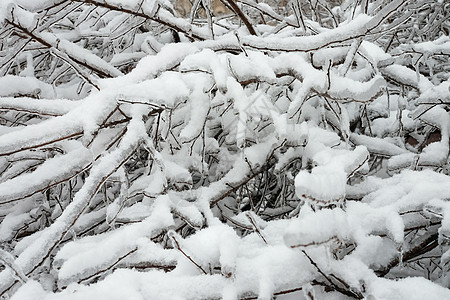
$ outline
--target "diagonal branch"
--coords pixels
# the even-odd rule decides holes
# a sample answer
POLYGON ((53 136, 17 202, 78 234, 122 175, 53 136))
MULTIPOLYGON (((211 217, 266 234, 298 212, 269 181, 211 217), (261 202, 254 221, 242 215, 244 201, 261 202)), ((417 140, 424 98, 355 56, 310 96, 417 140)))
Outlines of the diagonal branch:
POLYGON ((255 35, 256 36, 257 34, 255 30, 250 22, 246 16, 239 7, 234 0, 221 0, 225 5, 230 7, 242 21, 251 35, 255 35))
POLYGON ((302 252, 316 269, 328 282, 329 283, 315 281, 315 283, 326 287, 339 292, 349 297, 360 299, 364 298, 364 297, 359 291, 355 291, 351 289, 349 285, 343 280, 339 278, 333 274, 330 274, 330 276, 328 276, 322 271, 314 260, 307 254, 305 250, 302 250, 302 252), (344 285, 344 288, 339 286, 333 281, 332 281, 330 277, 334 278, 343 285, 344 285))

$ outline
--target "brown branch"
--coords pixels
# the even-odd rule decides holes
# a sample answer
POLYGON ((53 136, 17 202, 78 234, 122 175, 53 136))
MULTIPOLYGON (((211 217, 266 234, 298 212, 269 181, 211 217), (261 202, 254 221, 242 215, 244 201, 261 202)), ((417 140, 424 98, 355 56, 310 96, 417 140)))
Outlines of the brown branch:
POLYGON ((257 34, 255 30, 252 25, 248 19, 236 3, 235 1, 231 0, 221 0, 221 2, 230 7, 242 21, 251 35, 255 35, 256 36, 257 34))
POLYGON ((249 220, 252 225, 253 229, 259 236, 264 242, 266 245, 268 244, 266 240, 262 234, 255 221, 251 215, 251 214, 247 212, 245 215, 249 220))
POLYGON ((172 235, 171 238, 174 242, 177 249, 178 250, 190 261, 199 269, 205 274, 207 274, 207 272, 197 263, 187 254, 181 249, 180 245, 175 236, 172 235))

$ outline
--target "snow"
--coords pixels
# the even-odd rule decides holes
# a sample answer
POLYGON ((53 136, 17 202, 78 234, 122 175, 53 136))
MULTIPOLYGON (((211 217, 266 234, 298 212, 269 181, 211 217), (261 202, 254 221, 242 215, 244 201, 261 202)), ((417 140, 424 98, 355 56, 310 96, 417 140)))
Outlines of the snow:
POLYGON ((352 99, 358 102, 370 102, 385 88, 386 84, 385 80, 379 75, 374 77, 367 82, 362 82, 354 81, 348 78, 338 77, 331 77, 330 81, 331 85, 329 88, 330 97, 338 99, 352 99))
POLYGON ((24 223, 31 220, 31 216, 27 213, 23 213, 21 214, 8 214, 3 220, 0 225, 0 241, 6 241, 12 238, 13 238, 15 230, 19 229, 22 225, 24 223))
POLYGON ((13 7, 15 7, 15 0, 5 0, 0 3, 0 24, 2 24, 3 25, 6 19, 8 19, 10 12, 13 7))
POLYGON ((197 81, 192 93, 191 92, 190 96, 192 100, 190 104, 191 106, 191 116, 196 116, 191 118, 187 125, 183 129, 180 133, 180 137, 181 139, 189 141, 197 137, 201 132, 204 127, 206 120, 210 107, 210 96, 203 90, 203 86, 206 86, 205 82, 197 81))
MULTIPOLYGON (((238 242, 238 238, 229 227, 222 224, 219 228, 215 226, 201 231, 191 239, 183 240, 181 244, 186 252, 197 257, 207 258, 212 255, 223 267, 223 272, 231 270, 234 274, 232 279, 226 279, 219 275, 204 275, 188 276, 192 269, 192 263, 180 254, 175 276, 156 271, 141 272, 130 270, 118 270, 98 284, 91 285, 89 290, 86 286, 75 284, 69 285, 65 291, 60 294, 51 295, 47 294, 44 299, 55 299, 61 297, 65 299, 81 299, 85 297, 95 297, 99 299, 118 299, 124 295, 149 298, 157 295, 161 299, 190 299, 205 295, 216 294, 219 298, 227 289, 227 281, 232 280, 236 288, 235 293, 242 294, 250 292, 260 293, 265 291, 268 287, 257 282, 272 282, 289 286, 282 274, 298 274, 296 282, 303 278, 307 278, 312 270, 308 269, 300 270, 293 266, 303 263, 305 259, 300 253, 280 246, 271 246, 257 252, 251 251, 254 238, 253 234, 248 237, 248 241, 234 245, 232 241, 238 242), (177 290, 169 288, 172 284, 176 284, 177 290), (103 290, 108 286, 111 293, 103 290), (120 291, 114 291, 120 286, 120 291), (220 250, 216 253, 217 245, 220 250), (256 256, 256 260, 251 257, 256 256)), ((22 287, 23 292, 29 289, 38 289, 36 285, 31 284, 22 287)), ((275 235, 278 230, 272 231, 275 235)))
POLYGON ((46 292, 39 283, 39 282, 33 280, 29 280, 26 284, 22 286, 12 298, 13 299, 24 299, 37 300, 44 299, 44 296, 45 298, 47 294, 46 292))
POLYGON ((140 83, 128 86, 126 88, 120 89, 116 96, 118 100, 130 101, 152 105, 153 104, 157 106, 163 104, 170 107, 174 106, 178 101, 189 96, 189 90, 185 82, 181 78, 180 74, 174 73, 167 73, 158 78, 144 81, 140 83))
MULTIPOLYGON (((137 122, 128 126, 134 125, 128 133, 124 137, 121 143, 122 147, 117 149, 101 159, 91 172, 91 182, 86 184, 76 195, 73 201, 64 211, 54 224, 45 230, 38 240, 34 240, 30 246, 22 252, 16 260, 17 265, 26 273, 30 272, 34 267, 36 263, 43 259, 58 241, 64 237, 70 227, 85 209, 98 189, 99 182, 105 180, 107 175, 113 173, 115 165, 110 162, 123 160, 135 147, 140 134, 144 131, 137 122)), ((0 275, 1 286, 6 286, 10 284, 12 280, 4 270, 0 275)))
POLYGON ((325 243, 330 243, 334 241, 334 239, 339 240, 347 240, 349 233, 347 221, 345 217, 345 213, 339 209, 335 210, 325 210, 315 213, 306 214, 303 218, 297 220, 291 223, 284 236, 284 240, 287 245, 293 248, 301 247, 304 248, 311 246, 321 245, 325 243))
MULTIPOLYGON (((442 28, 444 4, 431 2, 421 9, 404 0, 392 0, 369 15, 362 13, 363 3, 347 1, 337 9, 303 13, 304 25, 287 8, 245 0, 239 2, 258 33, 254 37, 237 18, 216 16, 206 21, 201 13, 183 19, 168 1, 140 0, 94 0, 89 4, 78 2, 7 0, 0 3, 0 23, 5 25, 0 34, 0 56, 4 58, 0 78, 0 259, 0 297, 15 299, 254 299, 291 298, 344 299, 344 294, 366 299, 449 299, 448 248, 450 233, 449 116, 450 87, 446 57, 450 43, 442 28), (398 21, 406 24, 394 34, 398 21), (37 38, 30 40, 28 30, 37 38)), ((325 5, 320 0, 310 4, 325 5)))
POLYGON ((312 172, 302 171, 296 176, 295 180, 296 190, 296 194, 300 197, 311 200, 318 203, 329 204, 335 202, 339 202, 343 200, 345 196, 345 187, 347 179, 346 173, 342 170, 336 170, 332 167, 328 166, 320 166, 315 168, 314 168, 312 172))
POLYGON ((352 134, 349 139, 354 143, 358 145, 363 145, 367 147, 371 153, 375 153, 379 155, 391 156, 395 155, 399 155, 407 152, 406 150, 400 147, 389 141, 389 139, 385 138, 384 139, 373 137, 362 135, 352 134))
POLYGON ((210 49, 204 49, 202 51, 187 57, 182 62, 180 66, 180 70, 184 72, 193 71, 204 69, 209 72, 211 72, 218 87, 222 92, 226 93, 226 82, 229 75, 229 71, 223 67, 223 56, 219 56, 214 52, 210 49))
POLYGON ((0 96, 5 97, 17 96, 22 95, 35 95, 44 98, 51 99, 55 97, 55 92, 51 85, 44 83, 33 77, 22 77, 7 75, 0 78, 0 85, 2 88, 0 91, 0 96))
POLYGON ((321 48, 325 45, 328 45, 338 41, 354 38, 365 33, 368 25, 372 19, 370 16, 364 15, 360 15, 350 22, 332 30, 326 31, 314 36, 292 37, 288 39, 281 39, 273 37, 265 37, 264 39, 256 37, 248 36, 242 38, 243 45, 258 49, 294 51, 307 51, 321 48))
POLYGON ((134 53, 121 53, 115 54, 113 58, 111 59, 110 64, 117 67, 128 64, 128 63, 138 61, 144 57, 145 57, 145 53, 143 52, 138 52, 134 53))
POLYGON ((154 4, 155 6, 156 1, 152 0, 144 0, 146 1, 134 0, 123 1, 113 0, 106 0, 105 2, 111 5, 113 5, 128 8, 126 9, 134 10, 138 7, 141 7, 143 11, 144 10, 149 9, 147 8, 153 9, 154 4))
POLYGON ((72 59, 82 64, 86 64, 92 67, 97 69, 111 77, 114 77, 124 75, 120 71, 96 55, 89 52, 85 49, 67 40, 61 40, 55 35, 47 32, 39 35, 39 38, 43 39, 47 43, 51 45, 60 51, 67 55, 72 59))
POLYGON ((0 203, 2 204, 20 200, 33 194, 43 189, 48 186, 51 186, 66 179, 71 177, 80 172, 90 164, 93 160, 92 153, 87 149, 82 147, 65 155, 62 155, 47 161, 37 168, 36 171, 31 174, 25 174, 21 176, 15 177, 4 182, 0 183, 0 203), (64 168, 60 168, 59 166, 64 166, 64 168))
POLYGON ((363 52, 366 55, 371 58, 374 63, 376 64, 381 61, 391 58, 392 57, 377 45, 371 42, 367 41, 362 41, 360 48, 363 52))
MULTIPOLYGON (((399 126, 398 121, 398 117, 395 111, 390 110, 390 116, 383 118, 377 118, 372 121, 371 125, 372 133, 377 137, 381 138, 386 137, 391 130, 399 126)), ((405 110, 401 110, 401 115, 402 125, 405 130, 411 130, 411 131, 415 129, 415 123, 413 119, 409 115, 409 111, 405 110)), ((375 113, 376 109, 377 111, 378 106, 376 107, 371 107, 375 113)))
POLYGON ((22 8, 20 1, 18 1, 20 3, 15 3, 16 1, 10 1, 8 0, 2 10, 8 11, 8 15, 4 14, 0 20, 0 23, 2 23, 4 19, 8 19, 8 21, 13 21, 19 18, 21 27, 32 30, 31 29, 36 27, 38 22, 38 15, 26 9, 22 8))
POLYGON ((29 98, 22 98, 2 97, 0 100, 0 109, 8 110, 20 110, 24 111, 43 115, 58 116, 63 115, 67 113, 71 110, 80 105, 80 102, 73 101, 64 99, 54 99, 50 100, 46 99, 35 99, 31 101, 29 98))
POLYGON ((381 69, 382 74, 399 82, 406 85, 414 87, 418 89, 422 92, 424 92, 433 87, 433 85, 427 78, 420 74, 418 79, 416 72, 412 70, 405 66, 399 65, 390 65, 385 67, 381 69))
POLYGON ((309 172, 303 169, 295 178, 295 184, 297 196, 317 205, 324 206, 343 201, 345 197, 346 183, 348 178, 354 175, 355 172, 366 164, 369 154, 366 147, 362 146, 357 146, 354 150, 336 149, 329 148, 318 142, 320 135, 313 135, 313 131, 309 131, 310 137, 305 150, 307 155, 310 153, 312 159, 317 165, 309 172))
POLYGON ((231 73, 235 75, 237 81, 242 82, 256 78, 257 80, 269 82, 274 82, 276 77, 276 76, 271 65, 271 60, 266 56, 262 53, 254 51, 248 51, 246 55, 240 54, 242 55, 228 57, 228 65, 231 73))
POLYGON ((32 11, 36 11, 40 10, 44 7, 48 7, 56 4, 59 3, 59 0, 36 0, 31 2, 26 0, 14 0, 15 3, 28 10, 32 11))
POLYGON ((375 281, 370 287, 370 291, 375 299, 385 300, 390 299, 396 300, 405 299, 419 300, 424 298, 429 299, 445 299, 450 297, 450 291, 446 288, 438 285, 434 285, 424 278, 408 277, 395 282, 380 278, 375 281))
POLYGON ((430 41, 408 45, 402 45, 400 48, 404 49, 402 50, 407 50, 412 49, 418 52, 425 53, 438 53, 444 55, 449 55, 450 53, 450 41, 448 36, 442 36, 434 41, 430 41))

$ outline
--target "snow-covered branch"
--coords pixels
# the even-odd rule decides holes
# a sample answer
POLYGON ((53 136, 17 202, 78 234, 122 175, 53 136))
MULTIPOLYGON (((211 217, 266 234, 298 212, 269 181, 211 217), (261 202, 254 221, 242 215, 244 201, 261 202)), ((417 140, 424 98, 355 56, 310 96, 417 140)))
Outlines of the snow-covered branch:
POLYGON ((0 296, 20 300, 32 295, 40 299, 135 298, 156 299, 269 299, 283 295, 308 299, 343 297, 350 299, 450 299, 450 180, 449 153, 450 107, 448 2, 427 0, 291 1, 283 6, 277 1, 196 1, 192 4, 162 0, 7 0, 0 3, 0 143, 0 296), (191 13, 182 13, 179 5, 187 5, 191 13))

